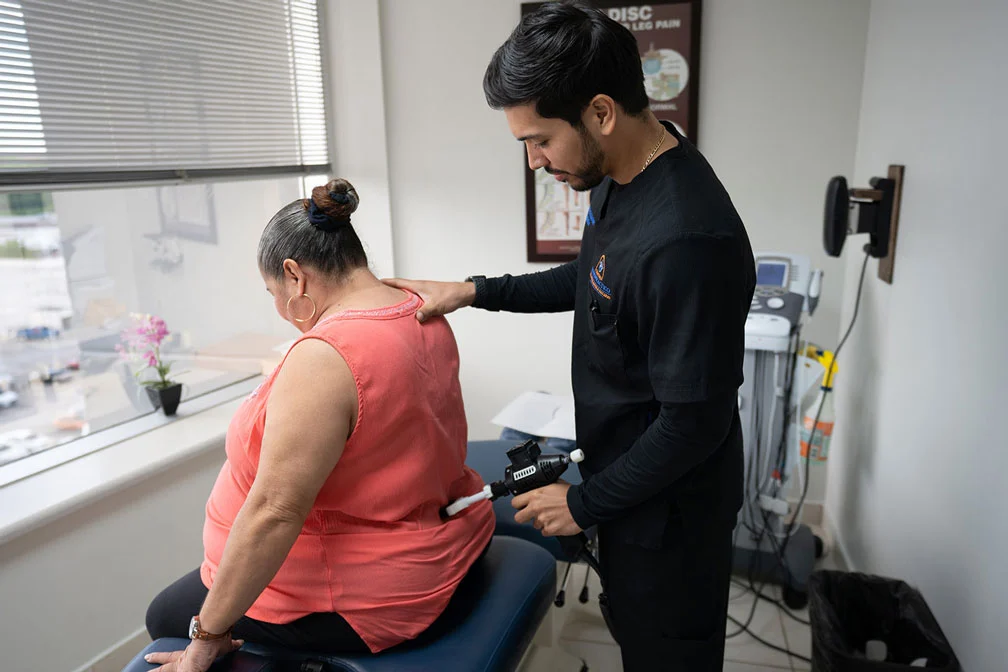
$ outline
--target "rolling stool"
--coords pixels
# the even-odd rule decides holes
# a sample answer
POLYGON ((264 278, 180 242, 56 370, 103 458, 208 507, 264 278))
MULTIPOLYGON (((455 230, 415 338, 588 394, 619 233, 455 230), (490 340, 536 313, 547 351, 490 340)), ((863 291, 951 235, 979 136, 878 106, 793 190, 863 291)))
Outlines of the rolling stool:
MULTIPOLYGON (((210 672, 426 672, 432 670, 456 670, 468 672, 515 672, 549 609, 556 589, 556 568, 554 558, 540 547, 520 539, 495 536, 485 556, 474 565, 459 586, 443 614, 419 637, 375 655, 328 655, 247 644, 240 650, 216 661, 210 672)), ((143 656, 151 652, 181 650, 189 643, 187 639, 166 638, 155 641, 139 654, 124 668, 123 672, 146 672, 157 667, 144 661, 143 656)))
MULTIPOLYGON (((550 552, 557 561, 567 564, 554 603, 556 607, 563 607, 566 599, 565 589, 572 566, 576 559, 567 555, 555 537, 545 537, 530 522, 522 524, 515 522, 514 517, 516 512, 511 503, 511 497, 503 497, 492 502, 496 520, 495 535, 502 537, 515 537, 530 541, 550 552)), ((466 464, 480 475, 486 484, 501 479, 510 463, 506 453, 510 449, 527 438, 524 434, 521 438, 475 441, 469 441, 466 464)), ((572 465, 561 477, 574 486, 581 483, 581 477, 576 465, 572 465)), ((584 583, 578 598, 582 604, 587 604, 590 598, 588 587, 589 571, 586 570, 584 583)), ((584 531, 591 545, 595 543, 597 530, 593 527, 584 531)), ((580 670, 585 672, 588 668, 582 659, 580 670)), ((554 449, 544 447, 544 452, 554 453, 554 449)))

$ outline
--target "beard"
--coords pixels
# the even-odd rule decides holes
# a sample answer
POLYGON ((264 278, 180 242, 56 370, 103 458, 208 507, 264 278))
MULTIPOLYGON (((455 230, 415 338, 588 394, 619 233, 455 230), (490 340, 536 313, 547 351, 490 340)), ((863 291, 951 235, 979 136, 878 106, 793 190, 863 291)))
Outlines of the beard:
POLYGON ((566 182, 573 190, 581 192, 590 190, 599 185, 605 177, 604 164, 604 153, 599 142, 588 133, 587 129, 581 126, 579 130, 582 142, 582 152, 583 158, 579 167, 574 172, 558 171, 547 168, 545 170, 552 175, 567 174, 566 182))

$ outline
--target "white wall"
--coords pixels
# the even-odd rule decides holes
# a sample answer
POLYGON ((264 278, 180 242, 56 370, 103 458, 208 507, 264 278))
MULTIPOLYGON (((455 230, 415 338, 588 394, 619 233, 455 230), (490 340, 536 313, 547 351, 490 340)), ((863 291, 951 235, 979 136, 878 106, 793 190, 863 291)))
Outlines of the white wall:
POLYGON ((808 255, 825 273, 822 299, 803 336, 830 349, 835 345, 843 277, 842 263, 825 255, 821 241, 825 189, 830 176, 851 174, 853 170, 870 0, 813 0, 761 0, 757 3, 734 0, 708 0, 703 3, 699 134, 698 145, 722 179, 747 227, 754 250, 780 250, 808 255))
MULTIPOLYGON (((829 176, 852 173, 869 1, 837 3, 785 0, 751 3, 711 0, 704 3, 698 145, 714 165, 743 216, 756 249, 781 249, 810 255, 827 273, 823 299, 807 336, 830 344, 835 338, 843 266, 821 254, 822 199, 829 176)), ((396 269, 400 276, 459 280, 471 274, 523 273, 548 267, 526 262, 523 149, 509 133, 502 113, 488 109, 482 93, 482 76, 489 59, 520 19, 517 0, 472 3, 461 0, 406 3, 386 0, 380 4, 396 269), (447 16, 461 28, 446 30, 447 16)), ((463 385, 473 438, 485 438, 498 432, 488 421, 508 401, 526 388, 569 393, 570 316, 514 316, 465 311, 451 318, 461 349, 463 385)), ((822 500, 822 478, 814 481, 809 500, 822 500)))
MULTIPOLYGON (((1004 158, 1008 153, 1004 125, 1008 94, 1003 86, 1008 58, 1008 4, 992 2, 955 3, 878 0, 872 4, 855 174, 859 186, 894 162, 907 165, 893 286, 878 281, 875 262, 870 262, 859 317, 847 349, 841 356, 837 388, 837 433, 831 449, 827 513, 856 569, 904 578, 921 589, 968 671, 1004 670, 1008 652, 1003 625, 1008 614, 1005 558, 1008 554, 1008 520, 1004 497, 1004 475, 1008 469, 1002 420, 1008 362, 1004 345, 1008 332, 1004 293, 1008 278, 1003 254, 1008 245, 1008 207, 1004 198, 1004 158)), ((843 324, 851 318, 861 260, 860 240, 848 240, 843 324)))
MULTIPOLYGON (((516 1, 478 2, 451 0, 439 2, 392 2, 380 3, 396 272, 399 276, 460 280, 471 274, 523 273, 548 267, 525 262, 523 149, 509 133, 502 114, 488 109, 482 93, 482 74, 493 52, 506 38, 520 17, 516 1), (460 29, 447 29, 448 19, 460 29)), ((462 381, 472 438, 490 438, 500 431, 488 421, 506 402, 528 388, 570 395, 569 361, 572 315, 492 315, 479 311, 463 311, 449 318, 458 338, 462 361, 462 381)))
POLYGON ((381 278, 395 275, 391 218, 384 89, 378 0, 331 0, 319 5, 324 42, 324 52, 330 109, 330 122, 333 132, 331 147, 335 175, 349 179, 354 185, 361 199, 359 208, 352 219, 367 252, 372 270, 381 278))
POLYGON ((220 448, 179 465, 0 546, 0 602, 3 606, 3 626, 0 631, 3 670, 22 672, 46 672, 75 670, 143 627, 147 605, 159 591, 203 561, 201 533, 206 499, 224 458, 222 443, 220 448))

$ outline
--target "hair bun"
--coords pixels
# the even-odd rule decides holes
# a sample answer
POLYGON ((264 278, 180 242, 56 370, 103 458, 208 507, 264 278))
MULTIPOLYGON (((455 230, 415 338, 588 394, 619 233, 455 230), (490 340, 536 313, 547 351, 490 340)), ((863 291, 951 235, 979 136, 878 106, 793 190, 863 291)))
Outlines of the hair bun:
POLYGON ((315 187, 312 191, 311 200, 317 210, 324 214, 336 224, 349 225, 351 215, 357 208, 359 204, 359 197, 353 186, 345 179, 337 178, 324 185, 315 187))

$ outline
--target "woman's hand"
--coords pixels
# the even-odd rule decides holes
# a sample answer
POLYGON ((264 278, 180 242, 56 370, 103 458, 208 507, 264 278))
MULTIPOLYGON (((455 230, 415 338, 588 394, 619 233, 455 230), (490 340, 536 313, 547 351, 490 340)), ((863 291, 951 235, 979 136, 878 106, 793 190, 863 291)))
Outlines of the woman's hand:
POLYGON ((475 285, 471 282, 443 282, 397 279, 383 279, 384 283, 395 288, 408 290, 420 296, 424 304, 416 314, 417 319, 422 323, 431 318, 445 315, 463 307, 471 306, 475 298, 475 285))
POLYGON ((155 668, 154 672, 207 672, 216 659, 240 648, 244 644, 243 640, 235 640, 228 637, 209 641, 199 640, 192 640, 185 650, 181 651, 151 653, 144 657, 148 663, 161 664, 161 667, 155 668))

